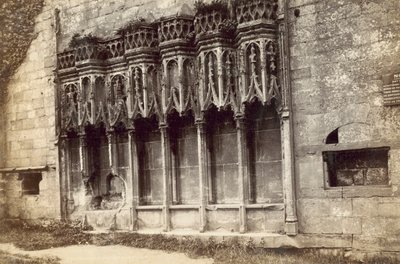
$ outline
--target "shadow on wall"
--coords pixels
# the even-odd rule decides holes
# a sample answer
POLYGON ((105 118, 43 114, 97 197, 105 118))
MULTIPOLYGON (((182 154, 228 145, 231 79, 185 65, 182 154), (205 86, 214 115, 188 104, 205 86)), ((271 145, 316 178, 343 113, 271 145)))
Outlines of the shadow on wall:
POLYGON ((328 135, 325 139, 325 144, 336 144, 340 143, 342 144, 351 143, 355 143, 367 141, 372 141, 372 136, 371 125, 367 123, 359 122, 353 122, 341 126, 335 129, 331 132, 328 135))

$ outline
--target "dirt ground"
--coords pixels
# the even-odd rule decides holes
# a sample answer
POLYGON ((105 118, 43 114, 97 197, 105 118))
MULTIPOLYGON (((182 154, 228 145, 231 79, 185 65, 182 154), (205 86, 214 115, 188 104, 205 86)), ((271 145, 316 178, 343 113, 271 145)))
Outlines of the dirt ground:
POLYGON ((212 264, 214 260, 205 258, 197 259, 192 259, 181 253, 169 253, 157 250, 141 249, 122 246, 104 246, 82 245, 57 248, 33 251, 25 251, 18 248, 11 244, 0 244, 0 250, 2 250, 14 254, 21 254, 35 257, 54 256, 59 258, 61 264, 108 264, 112 263, 125 264, 166 264, 170 263, 179 264, 212 264))

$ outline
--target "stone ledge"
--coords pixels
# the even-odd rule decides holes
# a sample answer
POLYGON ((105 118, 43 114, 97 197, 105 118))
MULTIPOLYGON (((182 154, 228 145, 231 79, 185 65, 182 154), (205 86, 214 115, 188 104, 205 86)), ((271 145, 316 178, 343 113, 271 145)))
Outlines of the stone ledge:
POLYGON ((273 233, 244 233, 246 234, 223 232, 209 232, 199 233, 198 231, 190 230, 175 230, 168 232, 163 232, 155 230, 140 230, 135 233, 144 234, 160 234, 168 236, 172 236, 178 238, 183 238, 186 236, 190 236, 199 238, 204 241, 212 238, 217 241, 228 240, 233 238, 237 238, 241 241, 247 241, 251 239, 256 245, 261 245, 266 248, 344 248, 352 248, 352 235, 315 235, 299 234, 296 236, 290 236, 273 233))

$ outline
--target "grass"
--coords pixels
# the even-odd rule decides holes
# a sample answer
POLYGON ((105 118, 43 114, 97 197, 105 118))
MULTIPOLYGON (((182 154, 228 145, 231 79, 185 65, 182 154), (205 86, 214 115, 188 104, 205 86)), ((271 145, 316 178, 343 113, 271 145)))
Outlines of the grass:
MULTIPOLYGON (((336 256, 329 256, 323 255, 315 250, 291 249, 268 249, 258 248, 250 241, 244 244, 234 238, 228 241, 217 242, 212 239, 205 241, 191 237, 184 237, 180 239, 173 237, 161 235, 146 235, 134 233, 110 232, 112 233, 85 233, 80 227, 80 223, 69 223, 47 221, 41 224, 29 224, 25 222, 17 221, 2 221, 0 224, 0 243, 13 243, 18 247, 28 250, 34 250, 73 245, 88 244, 101 246, 112 245, 120 245, 138 248, 144 248, 184 253, 191 257, 206 257, 213 258, 216 264, 239 264, 243 263, 266 264, 293 264, 297 263, 312 264, 393 264, 398 263, 396 260, 385 257, 376 257, 368 259, 363 262, 353 261, 345 258, 343 253, 336 256)), ((56 262, 14 262, 17 263, 58 263, 56 262)))
POLYGON ((12 263, 13 264, 59 264, 59 260, 56 258, 49 257, 41 258, 35 258, 24 255, 18 254, 11 254, 0 250, 0 264, 8 264, 12 263))

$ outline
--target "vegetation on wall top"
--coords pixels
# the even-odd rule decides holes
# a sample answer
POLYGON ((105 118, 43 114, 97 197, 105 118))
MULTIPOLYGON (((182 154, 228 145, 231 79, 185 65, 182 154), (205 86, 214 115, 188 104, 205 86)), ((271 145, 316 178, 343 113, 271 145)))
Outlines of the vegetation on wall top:
POLYGON ((0 3, 0 33, 1 37, 0 46, 0 101, 6 97, 6 88, 11 77, 22 63, 25 57, 32 40, 35 38, 34 28, 35 22, 35 18, 41 11, 44 4, 44 0, 32 0, 28 1, 18 0, 2 0, 0 3))
POLYGON ((196 15, 197 14, 204 14, 209 13, 213 11, 216 11, 221 13, 228 14, 229 10, 226 2, 222 0, 213 0, 209 3, 206 3, 202 0, 197 0, 194 5, 196 15))
POLYGON ((90 33, 86 35, 82 36, 78 33, 74 34, 70 42, 69 43, 69 48, 73 48, 77 47, 81 45, 90 44, 97 44, 100 40, 101 39, 95 36, 94 36, 90 33))
POLYGON ((118 29, 116 33, 121 36, 124 36, 126 32, 132 32, 145 25, 146 26, 150 25, 147 23, 146 23, 145 19, 141 18, 137 19, 135 19, 130 21, 125 25, 118 29))

